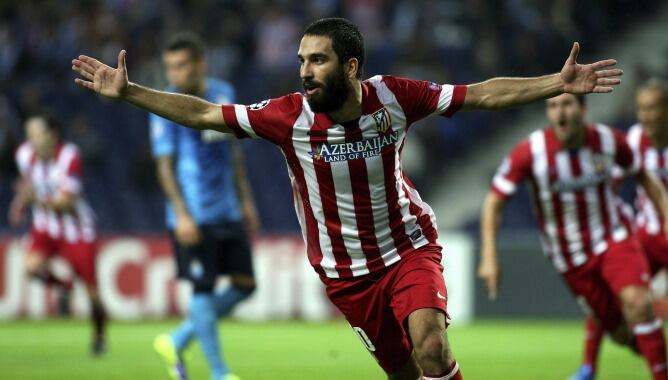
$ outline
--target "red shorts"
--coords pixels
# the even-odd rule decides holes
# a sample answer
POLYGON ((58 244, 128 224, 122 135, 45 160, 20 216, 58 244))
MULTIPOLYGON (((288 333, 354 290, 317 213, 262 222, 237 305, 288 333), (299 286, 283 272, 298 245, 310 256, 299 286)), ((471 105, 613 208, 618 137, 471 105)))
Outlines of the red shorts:
POLYGON ((643 229, 638 229, 637 236, 642 248, 646 255, 650 268, 651 272, 653 275, 664 268, 668 268, 668 239, 661 233, 654 235, 647 233, 647 231, 643 229))
POLYGON ((386 373, 390 374, 396 372, 404 366, 410 358, 413 348, 408 332, 407 318, 414 311, 425 308, 432 308, 440 310, 447 316, 447 292, 441 262, 441 246, 425 246, 408 255, 389 267, 374 273, 349 279, 335 279, 322 277, 329 299, 343 314, 364 345, 372 354, 386 373))
POLYGON ((76 275, 80 278, 90 287, 96 287, 96 268, 95 263, 97 247, 95 242, 82 242, 70 243, 60 239, 50 237, 47 233, 44 233, 33 230, 30 235, 29 254, 40 255, 47 259, 54 255, 58 255, 66 260, 72 268, 76 275))
POLYGON ((585 265, 571 272, 565 274, 564 277, 570 288, 586 311, 599 321, 606 331, 612 331, 623 322, 622 308, 618 297, 621 290, 628 286, 639 286, 648 288, 650 279, 649 268, 645 257, 635 236, 617 243, 611 243, 608 249, 601 255, 592 257, 585 265))

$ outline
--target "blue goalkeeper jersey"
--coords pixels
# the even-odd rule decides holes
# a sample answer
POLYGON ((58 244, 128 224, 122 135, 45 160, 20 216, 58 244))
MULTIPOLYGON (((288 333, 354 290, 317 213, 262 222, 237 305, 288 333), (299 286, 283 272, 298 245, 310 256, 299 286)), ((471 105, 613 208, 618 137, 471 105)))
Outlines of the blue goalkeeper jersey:
MULTIPOLYGON (((151 113, 150 118, 150 129, 153 157, 173 156, 177 181, 182 195, 189 211, 198 225, 230 222, 237 222, 241 220, 240 204, 235 181, 231 135, 211 130, 201 131, 187 128, 151 113)), ((231 104, 234 100, 234 91, 231 85, 223 81, 206 78, 206 92, 203 98, 211 102, 231 104)), ((166 223, 169 228, 174 228, 176 221, 175 213, 171 204, 167 201, 166 210, 166 223)), ((173 87, 168 91, 176 91, 173 87)))

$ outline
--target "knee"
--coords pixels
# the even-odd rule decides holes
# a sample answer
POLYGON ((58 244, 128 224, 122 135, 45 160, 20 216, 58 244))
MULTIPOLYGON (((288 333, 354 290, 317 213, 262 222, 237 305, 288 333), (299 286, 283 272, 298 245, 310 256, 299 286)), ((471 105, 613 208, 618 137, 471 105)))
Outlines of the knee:
POLYGON ((622 300, 627 320, 632 323, 644 322, 653 319, 653 314, 649 290, 642 288, 632 288, 634 289, 629 289, 623 293, 622 300))
POLYGON ((416 356, 419 363, 430 362, 428 363, 440 362, 442 361, 445 345, 444 338, 440 330, 434 329, 430 329, 423 334, 419 334, 413 343, 416 356))
POLYGON ((233 275, 230 279, 231 284, 235 287, 245 292, 249 297, 255 290, 257 285, 253 276, 245 275, 233 275))
POLYGON ((32 277, 38 277, 44 265, 43 261, 41 258, 34 255, 29 255, 26 260, 25 269, 27 274, 32 277))

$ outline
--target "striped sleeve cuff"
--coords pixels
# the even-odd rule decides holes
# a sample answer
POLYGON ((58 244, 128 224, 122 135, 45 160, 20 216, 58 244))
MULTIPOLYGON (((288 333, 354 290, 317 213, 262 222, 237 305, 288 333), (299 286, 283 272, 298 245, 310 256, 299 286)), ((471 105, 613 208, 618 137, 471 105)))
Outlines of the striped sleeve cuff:
POLYGON ((491 189, 493 191, 498 195, 505 199, 511 197, 515 192, 517 187, 515 183, 502 176, 498 175, 494 177, 492 182, 491 189))
POLYGON ((248 118, 248 113, 245 106, 236 104, 234 105, 222 105, 222 112, 225 123, 233 132, 237 138, 258 138, 255 132, 252 128, 248 118))
MULTIPOLYGON (((449 117, 453 116, 456 112, 460 110, 464 103, 465 98, 467 90, 467 85, 453 85, 451 92, 451 98, 449 99, 450 103, 446 110, 441 114, 444 116, 449 117)), ((443 100, 447 85, 444 85, 439 103, 443 100)))

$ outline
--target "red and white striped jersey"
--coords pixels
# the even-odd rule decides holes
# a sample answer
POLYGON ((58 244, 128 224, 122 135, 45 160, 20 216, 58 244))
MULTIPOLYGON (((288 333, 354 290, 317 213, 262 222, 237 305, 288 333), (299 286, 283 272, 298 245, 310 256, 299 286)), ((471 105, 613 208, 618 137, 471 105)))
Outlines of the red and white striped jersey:
POLYGON ((402 170, 401 154, 410 124, 432 114, 452 115, 461 107, 466 93, 466 86, 443 85, 388 76, 376 76, 362 82, 362 114, 359 119, 342 125, 334 121, 325 113, 314 113, 303 95, 296 93, 247 106, 239 105, 222 105, 224 120, 238 137, 264 138, 279 146, 286 159, 293 190, 296 211, 307 247, 310 262, 319 274, 332 278, 348 278, 377 271, 399 261, 401 257, 427 244, 436 244, 437 230, 434 214, 428 204, 424 202, 402 170))
POLYGON ((520 142, 500 166, 493 180, 491 190, 505 199, 514 194, 519 184, 528 178, 541 233, 541 240, 544 252, 559 272, 567 272, 584 264, 593 255, 600 255, 606 251, 611 241, 616 242, 626 239, 632 232, 631 219, 612 187, 614 165, 627 169, 634 167, 633 155, 622 133, 603 125, 586 126, 586 143, 579 149, 564 149, 557 138, 554 130, 550 128, 535 131, 525 140, 520 142))
MULTIPOLYGON (((636 162, 636 168, 648 171, 655 174, 661 181, 664 186, 668 186, 668 146, 659 148, 653 146, 649 136, 644 128, 639 124, 635 124, 629 130, 627 134, 627 140, 634 154, 636 162)), ((663 221, 660 213, 646 193, 642 186, 637 186, 637 193, 636 206, 638 210, 636 219, 637 227, 643 229, 650 234, 657 235, 663 232, 663 221)))
POLYGON ((29 142, 25 142, 18 148, 15 157, 21 175, 31 182, 38 202, 54 198, 61 193, 70 193, 76 195, 76 200, 73 212, 57 212, 38 203, 33 205, 32 209, 33 219, 33 227, 37 232, 46 233, 54 239, 64 239, 67 243, 92 242, 96 237, 93 212, 83 197, 82 186, 82 165, 78 148, 73 144, 69 143, 59 144, 53 158, 47 161, 41 160, 37 155, 34 148, 29 142))

